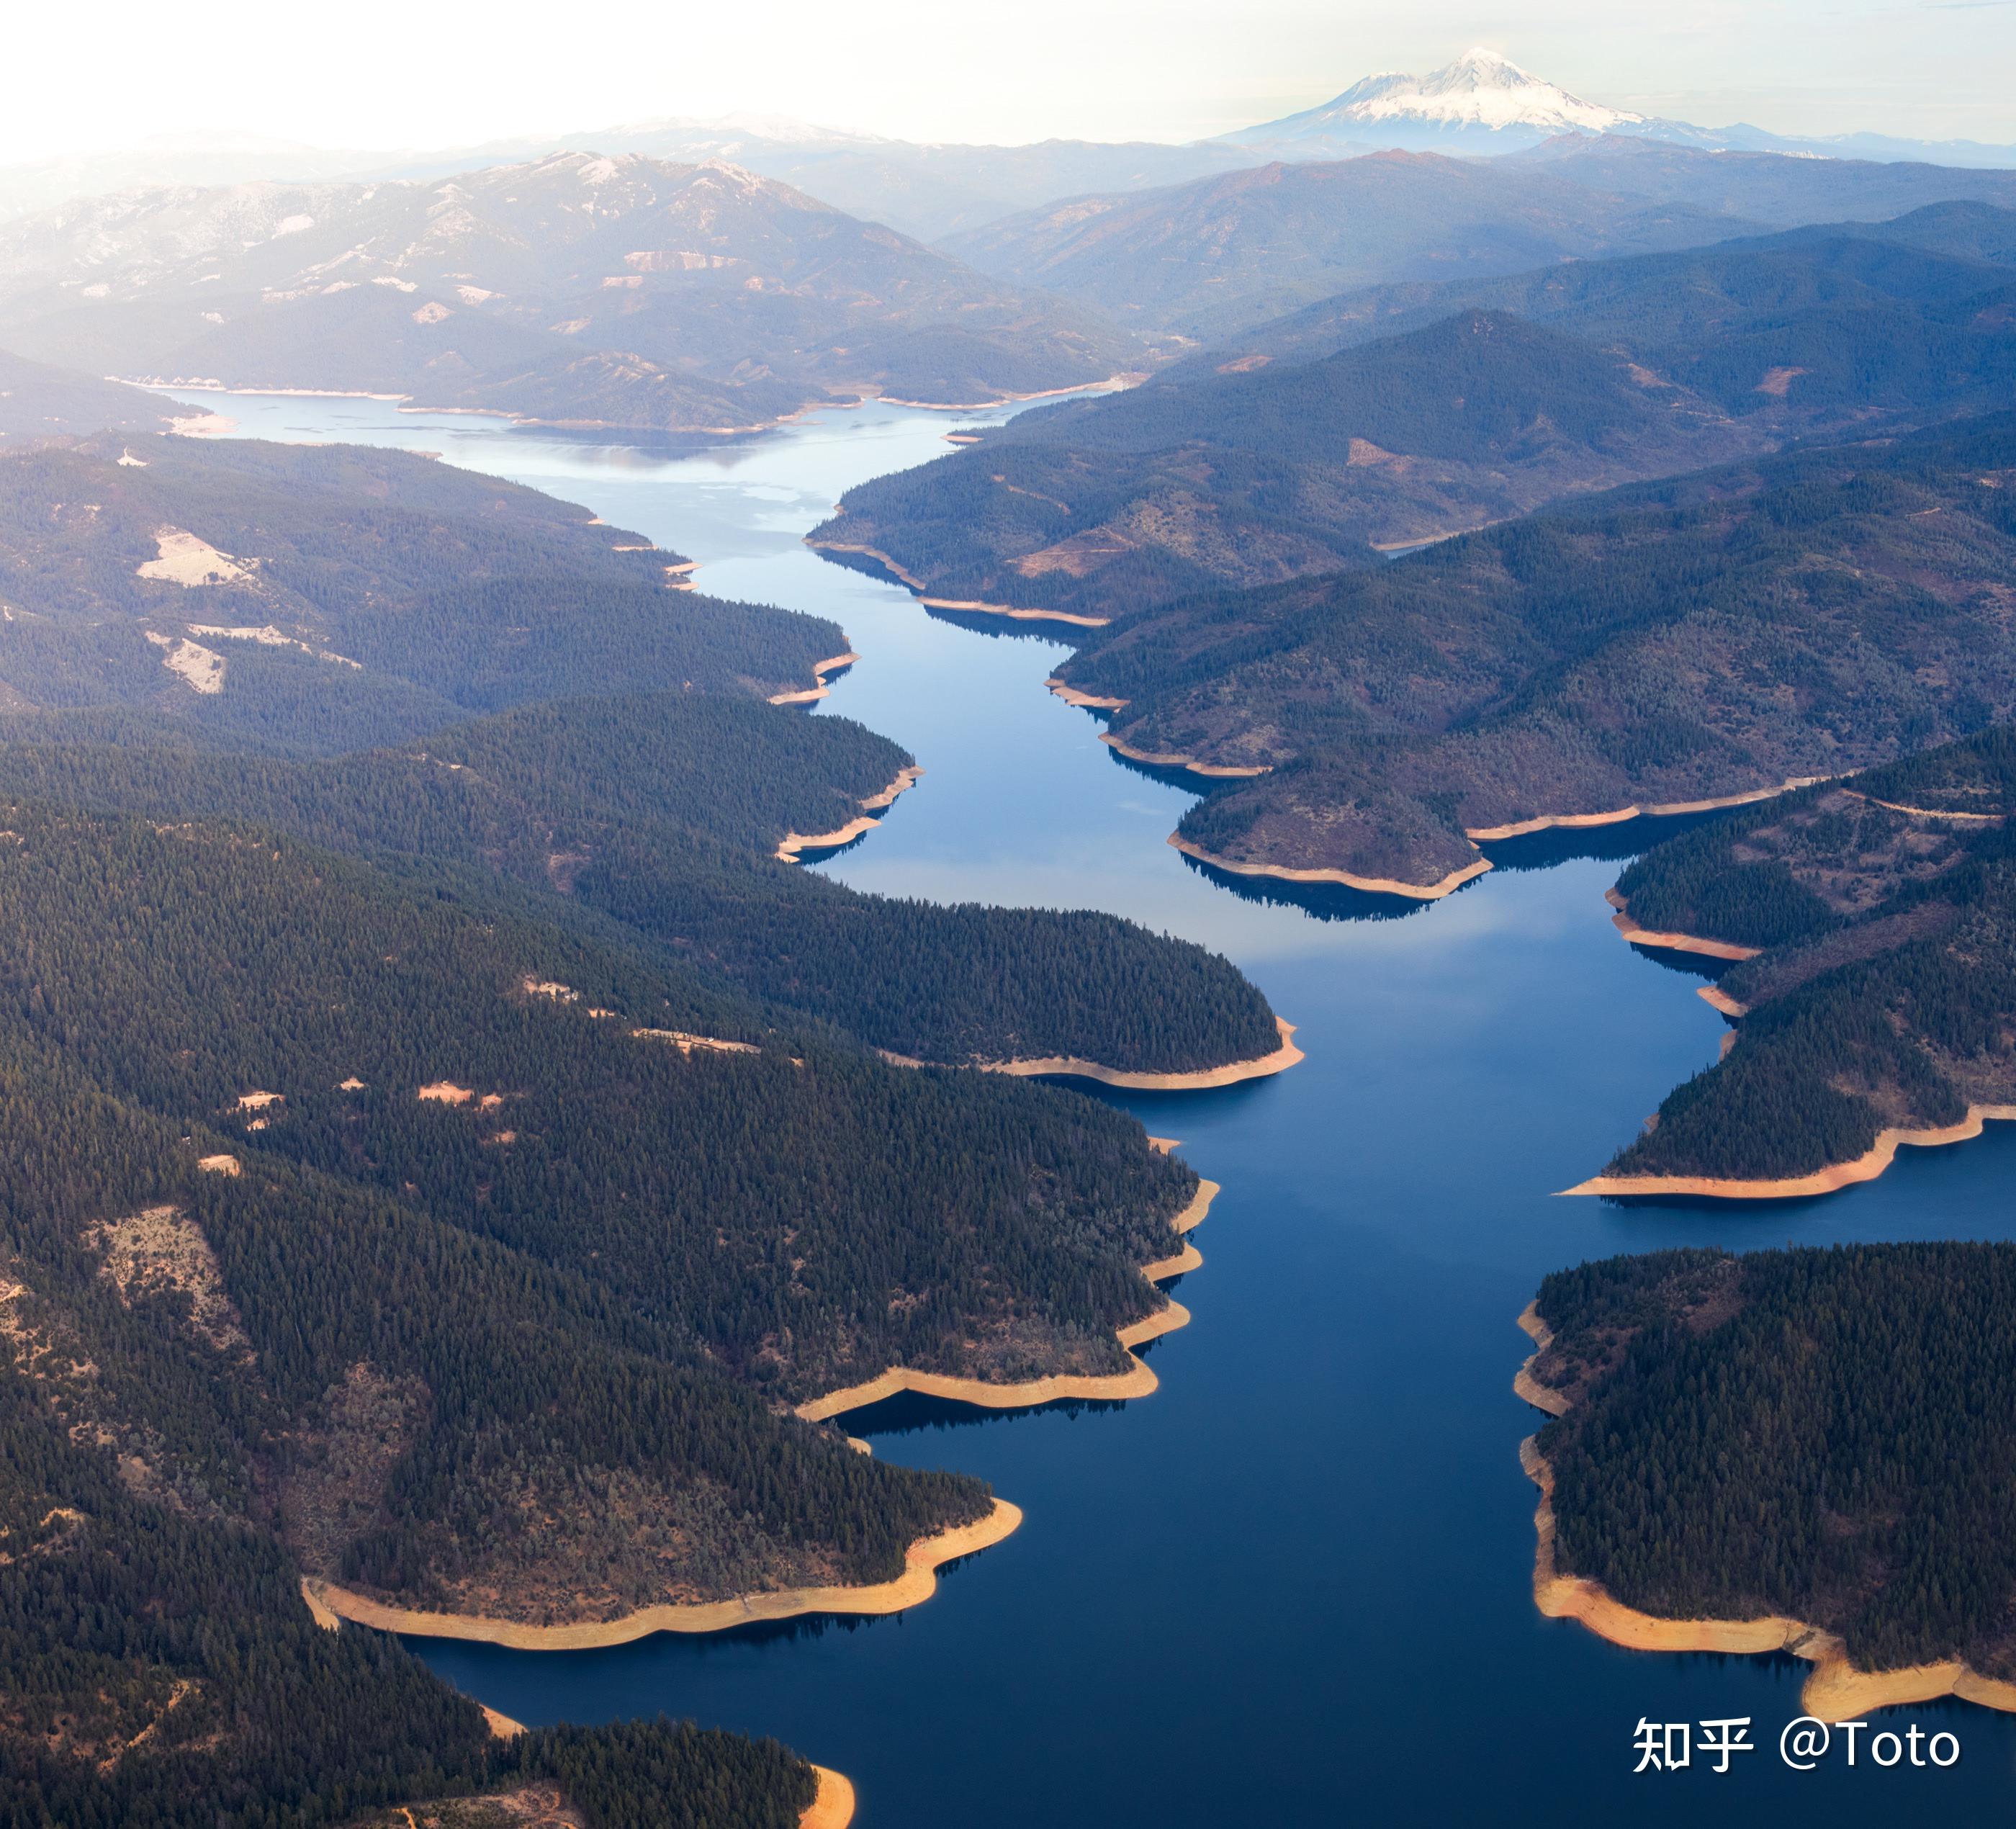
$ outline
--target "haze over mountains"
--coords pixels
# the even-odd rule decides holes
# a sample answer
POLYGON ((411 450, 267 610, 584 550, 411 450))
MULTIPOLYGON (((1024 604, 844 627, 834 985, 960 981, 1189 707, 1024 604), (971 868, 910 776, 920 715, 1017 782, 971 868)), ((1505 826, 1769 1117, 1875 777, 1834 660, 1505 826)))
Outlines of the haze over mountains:
POLYGON ((1954 203, 1875 225, 1844 224, 1626 259, 1557 262, 1507 279, 1378 287, 1348 293, 1179 365, 1127 394, 1026 413, 965 452, 853 490, 817 538, 883 553, 931 595, 1114 620, 1189 593, 1378 562, 1376 556, 1527 513, 1550 500, 1763 452, 1795 440, 1860 434, 2001 407, 2016 390, 2016 211, 1954 203))
POLYGON ((549 420, 719 431, 769 423, 809 403, 878 391, 948 405, 1097 382, 1134 359, 1130 340, 1076 307, 976 273, 883 225, 859 221, 785 185, 732 167, 571 153, 444 181, 134 192, 27 219, 0 231, 0 346, 69 366, 134 378, 413 394, 430 405, 486 409, 549 420))
POLYGON ((1770 228, 1892 214, 1949 199, 2016 205, 2016 173, 1702 152, 1610 139, 1553 141, 1533 151, 1491 161, 1395 152, 1325 164, 1277 164, 1160 190, 1079 197, 946 239, 945 247, 985 270, 1081 300, 1131 324, 1219 343, 1317 298, 1390 279, 1440 279, 1514 272, 1545 263, 1697 246, 1770 228))
POLYGON ((1179 145, 1063 139, 1013 146, 913 143, 763 113, 648 120, 449 148, 341 151, 227 135, 164 135, 127 150, 50 159, 0 169, 0 221, 86 196, 154 182, 179 185, 437 177, 495 164, 524 163, 563 149, 637 153, 686 163, 720 157, 801 187, 837 207, 930 240, 1062 196, 1153 188, 1272 160, 1330 160, 1388 149, 1488 156, 1526 149, 1556 135, 1651 142, 1719 152, 1795 153, 1843 160, 1931 162, 1953 167, 2016 166, 2016 147, 1961 141, 1931 142, 1865 132, 1804 138, 1742 124, 1714 128, 1654 118, 1573 95, 1489 50, 1474 49, 1425 77, 1383 72, 1360 79, 1327 103, 1211 139, 1179 145))

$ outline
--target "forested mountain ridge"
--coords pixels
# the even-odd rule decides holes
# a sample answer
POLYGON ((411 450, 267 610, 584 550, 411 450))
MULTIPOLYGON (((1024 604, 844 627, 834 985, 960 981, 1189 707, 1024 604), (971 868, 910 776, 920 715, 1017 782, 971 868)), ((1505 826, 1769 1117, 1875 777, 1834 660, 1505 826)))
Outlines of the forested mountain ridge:
POLYGON ((13 1068, 19 1169, 9 1212, 36 1219, 42 1267, 16 1278, 48 1300, 51 1336, 108 1325, 105 1299, 80 1294, 79 1269, 137 1264, 182 1291, 193 1351, 218 1356, 220 1417, 114 1339, 84 1339, 70 1357, 109 1370, 62 1399, 138 1455, 153 1486, 205 1507, 251 1503, 265 1435, 296 1438, 296 1458, 275 1468, 288 1540, 309 1570, 397 1600, 513 1618, 610 1618, 653 1602, 890 1577, 909 1541, 986 1509, 975 1483, 884 1467, 772 1406, 905 1364, 995 1380, 1124 1364, 1113 1330, 1161 1305, 1137 1266, 1160 1255, 1197 1179, 1107 1107, 1015 1080, 899 1071, 809 1032, 796 1036, 643 959, 389 881, 377 871, 224 825, 157 825, 16 805, 7 808, 0 886, 9 913, 0 1047, 13 1068), (385 1287, 424 1290, 425 1302, 380 1307, 385 1287), (387 1444, 368 1467, 353 1437, 387 1444))
POLYGON ((617 653, 625 685, 773 694, 808 687, 816 662, 844 652, 844 634, 826 620, 671 591, 666 567, 679 557, 536 491, 404 453, 167 437, 85 441, 0 455, 0 711, 115 707, 217 743, 329 751, 398 740, 477 711, 564 693, 604 690, 617 653))
POLYGON ((1660 1618, 1687 1621, 1791 1619, 1836 1636, 1838 1647, 1818 1647, 1821 1672, 1854 1714, 1853 1675, 1948 1663, 2006 1684, 2016 1673, 2008 1627, 2016 1559, 2001 1494, 2012 1471, 2007 1417, 2016 1367, 2007 1317, 2016 1297, 2016 1249, 2006 1244, 1928 1243, 1748 1252, 1674 1251, 1609 1259, 1548 1276, 1534 1309, 1553 1336, 1530 1370, 1571 1402, 1536 1438, 1551 1477, 1553 1563, 1561 1577, 1596 1581, 1616 1603, 1660 1618))
POLYGON ((1132 340, 1085 309, 981 274, 887 228, 848 216, 786 185, 718 161, 688 165, 578 151, 440 180, 143 190, 82 201, 0 227, 0 340, 31 357, 127 376, 242 387, 305 387, 392 392, 432 406, 492 410, 549 423, 722 432, 768 424, 809 405, 873 392, 959 404, 1098 382, 1136 363, 1132 340))
POLYGON ((1382 555, 1626 481, 1679 473, 1827 434, 1859 436, 2002 408, 2016 387, 2016 211, 1951 204, 1890 224, 1839 225, 1672 254, 1559 263, 1503 279, 1391 286, 1345 295, 1176 365, 1123 395, 1031 410, 938 463, 857 487, 813 539, 877 550, 932 596, 1060 611, 1111 621, 1188 594, 1377 563, 1382 555))
MULTIPOLYGON (((1552 265, 1500 277, 1391 284, 1349 290, 1240 335, 1168 370, 1163 383, 1204 385, 1227 365, 1308 361, 1423 326, 1460 311, 1501 311, 1628 354, 1669 380, 1686 382, 1704 344, 1766 332, 1782 343, 1784 366, 1835 345, 1865 348, 1880 364, 1860 384, 1868 392, 1887 381, 1881 364, 1915 360, 1906 338, 1879 339, 1868 318, 1881 314, 1927 337, 1994 327, 2016 278, 2016 207, 1954 202, 1929 205, 1890 221, 1826 223, 1670 252, 1552 265)), ((1834 378, 1809 368, 1779 393, 1730 391, 1721 396, 1730 411, 1783 415, 1839 408, 1823 391, 1834 378)), ((1928 362, 1921 379, 1938 391, 1924 405, 1929 410, 1953 398, 1957 380, 1928 362)))
POLYGON ((1978 727, 2016 704, 2016 661, 2003 601, 2016 553, 2016 422, 1999 416, 1906 439, 1793 453, 1627 490, 1445 542, 1387 566, 1246 592, 1202 596, 1095 632, 1061 673, 1074 689, 1124 701, 1113 734, 1133 751, 1271 771, 1215 792, 1186 813, 1178 835, 1210 855, 1250 867, 1330 870, 1428 889, 1481 863, 1471 837, 1556 818, 1723 798, 1878 764, 1978 727))
POLYGON ((1465 311, 1393 339, 1304 364, 1224 373, 1183 387, 1154 380, 1089 412, 1073 405, 1024 416, 973 448, 851 490, 810 543, 840 542, 884 552, 935 596, 1121 618, 1210 589, 1251 587, 1381 561, 1381 553, 1517 516, 1555 498, 1708 464, 1766 448, 1769 435, 1687 390, 1664 383, 1623 357, 1495 311, 1465 311))
POLYGON ((166 398, 88 375, 33 362, 0 349, 0 448, 50 439, 113 430, 139 433, 167 433, 178 417, 188 417, 186 410, 166 398))
POLYGON ((2016 1054, 2007 1028, 2016 997, 2016 733, 2005 724, 1957 743, 1737 815, 1654 848, 1625 871, 1616 895, 1639 927, 1721 942, 1752 954, 1721 975, 1717 1006, 1741 1020, 1722 1060, 1669 1095, 1647 1132, 1622 1151, 1589 1191, 1629 1194, 1636 1177, 1705 1177, 1708 1192, 1767 1191, 1776 1183, 1811 1179, 1813 1193, 1880 1173, 1889 1159, 1877 1145, 1888 1129, 1924 1134, 1964 1131, 1971 1111, 2016 1109, 2016 1054))
POLYGON ((409 748, 310 761, 61 741, 0 743, 0 790, 171 820, 224 816, 250 821, 353 854, 498 871, 543 896, 544 920, 579 909, 621 924, 626 944, 645 943, 745 992, 842 1027, 894 1054, 950 1064, 1067 1057, 1129 1071, 1188 1073, 1269 1055, 1277 1046, 1275 1019, 1262 996, 1220 956, 1103 913, 938 904, 868 895, 771 856, 786 832, 838 830, 912 760, 898 747, 842 718, 803 717, 736 697, 675 693, 573 700, 528 707, 436 732, 409 748))
POLYGON ((1588 188, 1548 173, 1427 153, 1388 152, 1331 163, 1268 164, 1151 190, 1075 197, 946 238, 942 246, 956 257, 1021 284, 1043 286, 1106 313, 1123 326, 1213 343, 1348 286, 1442 274, 1509 272, 1552 260, 1699 245, 1765 225, 1588 188))
MULTIPOLYGON (((262 1829, 268 1824, 337 1825, 419 1799, 504 1795, 558 1785, 574 1820, 595 1829, 793 1829, 815 1792, 812 1769, 775 1744, 662 1721, 495 1737, 480 1710, 387 1636, 322 1630, 302 1602, 295 1568, 268 1530, 246 1519, 195 1514, 186 1503, 133 1487, 131 1462, 52 1426, 45 1379, 18 1310, 39 1298, 17 1284, 10 1297, 12 1360, 0 1380, 0 1504, 13 1548, 0 1571, 0 1663, 9 1701, 0 1727, 0 1812, 12 1823, 96 1829, 144 1822, 167 1829, 262 1829)), ((492 1827, 472 1808, 469 1829, 492 1827)))
POLYGON ((2016 207, 2016 162, 2003 158, 1977 168, 1921 160, 1808 156, 1737 146, 1702 149, 1614 135, 1556 137, 1511 156, 1504 162, 1508 173, 1539 172, 1568 178, 1591 189, 1651 203, 1681 204, 1727 218, 1788 227, 1848 218, 1888 219, 1932 203, 1959 201, 2016 207))

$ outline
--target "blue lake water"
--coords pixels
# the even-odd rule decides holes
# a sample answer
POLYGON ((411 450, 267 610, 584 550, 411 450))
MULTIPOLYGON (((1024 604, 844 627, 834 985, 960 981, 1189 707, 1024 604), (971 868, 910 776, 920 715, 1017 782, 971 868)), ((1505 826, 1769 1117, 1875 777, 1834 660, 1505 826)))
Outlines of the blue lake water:
POLYGON ((1120 1099, 1225 1190, 1196 1239, 1206 1263, 1180 1284, 1193 1323, 1150 1349, 1163 1387, 1145 1401, 992 1417, 906 1399, 849 1420, 887 1458, 976 1472, 1027 1512, 1020 1532, 951 1571, 930 1604, 880 1622, 821 1622, 558 1655, 414 1641, 437 1670, 486 1702, 531 1723, 671 1712, 779 1737, 856 1780, 861 1829, 1110 1829, 1112 1824, 1765 1824, 1805 1803, 1845 1823, 1971 1821, 2011 1795, 2016 1720, 1953 1702, 1891 1712, 1959 1734, 1964 1756, 1954 1770, 1785 1770, 1774 1750, 1807 1667, 1793 1660, 1630 1654, 1532 1608, 1533 1494, 1516 1449, 1539 1420, 1509 1389, 1528 1345, 1513 1322, 1546 1271, 1589 1258, 1665 1245, 2016 1236, 2016 1125, 1956 1149, 1906 1152, 1881 1181, 1816 1203, 1633 1207, 1553 1196, 1601 1165, 1675 1082, 1713 1061, 1724 1024, 1692 992, 1701 980, 1627 948, 1601 898, 1618 865, 1532 844, 1453 898, 1398 919, 1353 898, 1307 907, 1229 892, 1164 844, 1190 795, 1120 763, 1041 682, 1068 650, 1044 637, 934 618, 900 590, 819 560, 798 542, 852 483, 943 453, 943 433, 988 417, 871 408, 820 414, 777 437, 702 452, 610 445, 366 401, 203 396, 254 436, 400 445, 552 491, 700 561, 700 588, 832 616, 862 657, 824 705, 904 743, 927 772, 866 839, 819 867, 869 891, 1111 910, 1223 950, 1298 1028, 1307 1062, 1277 1078, 1213 1093, 1120 1099), (1730 1771, 1633 1775, 1635 1723, 1751 1716, 1759 1747, 1730 1771))

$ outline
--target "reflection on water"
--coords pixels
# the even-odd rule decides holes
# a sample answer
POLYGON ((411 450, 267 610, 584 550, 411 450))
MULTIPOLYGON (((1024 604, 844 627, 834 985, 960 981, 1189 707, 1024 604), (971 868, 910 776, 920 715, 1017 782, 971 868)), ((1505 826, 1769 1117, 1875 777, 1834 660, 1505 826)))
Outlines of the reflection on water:
POLYGON ((1479 848, 1498 869, 1544 869, 1578 858, 1622 860, 1634 857, 1651 846, 1726 816, 1725 811, 1659 816, 1643 815, 1602 826, 1549 828, 1511 839, 1485 841, 1479 848))
MULTIPOLYGON (((1395 920, 1421 913, 1434 905, 1424 899, 1366 892, 1343 884, 1305 884, 1280 877, 1249 875, 1230 870, 1183 853, 1186 866, 1220 890, 1257 905, 1297 909, 1315 919, 1325 921, 1395 920)), ((1450 893, 1459 895, 1471 885, 1465 883, 1450 893)))
POLYGON ((1515 1450, 1539 1420, 1509 1390, 1529 1344, 1512 1322, 1547 1271, 1625 1249, 2011 1235, 2016 1125, 1941 1151, 1907 1151, 1882 1179, 1827 1200, 1784 1207, 1563 1201, 1553 1193, 1598 1170, 1670 1088, 1713 1060, 1726 1025, 1693 992, 1698 967, 1624 943, 1602 898, 1622 854, 1659 834, 1646 822, 1543 835, 1451 898, 1375 920, 1203 870, 1165 844, 1196 789, 1117 765, 1092 723, 1042 689, 1069 648, 1042 625, 1011 642, 923 614, 905 591, 818 560, 798 542, 851 483, 942 453, 944 430, 987 418, 872 409, 815 416, 779 437, 680 457, 351 401, 225 401, 200 395, 261 434, 398 443, 549 489, 699 560, 703 589, 833 616, 863 659, 819 710, 854 717, 913 750, 927 772, 889 819, 821 869, 886 894, 1108 909, 1229 952, 1293 1023, 1308 1060, 1283 1075, 1204 1094, 1106 1093, 1222 1185, 1182 1294, 1193 1321, 1155 1346, 1161 1390, 1146 1400, 959 1420, 907 1398, 847 1419, 889 1457, 975 1472, 1026 1512, 1016 1535, 961 1566, 930 1604, 873 1624, 808 1622, 562 1655, 430 1643, 429 1662, 487 1703, 530 1723, 673 1712, 783 1739, 860 1784, 860 1829, 1094 1829, 1143 1819, 1175 1829, 1371 1825, 1779 1824, 1795 1811, 1843 1824, 1969 1822, 2005 1806, 2016 1764, 2016 1721, 1954 1703, 1912 1708, 1909 1717, 1960 1734, 1965 1756, 1953 1770, 1785 1770, 1769 1748, 1799 1705, 1796 1660, 1636 1655, 1533 1609, 1533 1496, 1515 1450), (1750 1715, 1762 1752, 1731 1773, 1633 1776, 1631 1730, 1640 1715, 1660 1721, 1750 1715))
POLYGON ((938 605, 918 605, 922 614, 932 621, 953 628, 995 639, 1056 642, 1058 625, 1040 620, 1017 618, 992 612, 959 610, 938 605))
POLYGON ((943 1431, 989 1425, 1025 1418, 1041 1412, 1057 1413, 1070 1419, 1125 1410, 1125 1400, 1064 1399, 1048 1403, 1003 1409, 985 1409, 974 1405, 904 1392, 847 1413, 841 1426, 857 1436, 879 1440, 931 1431, 943 1431))

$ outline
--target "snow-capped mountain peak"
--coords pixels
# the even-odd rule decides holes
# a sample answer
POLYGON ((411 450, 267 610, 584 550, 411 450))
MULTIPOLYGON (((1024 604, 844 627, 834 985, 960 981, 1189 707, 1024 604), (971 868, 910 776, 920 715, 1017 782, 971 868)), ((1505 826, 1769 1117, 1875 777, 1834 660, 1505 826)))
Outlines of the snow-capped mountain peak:
POLYGON ((1375 77, 1356 86, 1330 106, 1354 118, 1370 121, 1402 116, 1423 121, 1497 128, 1521 125, 1550 131, 1604 131, 1642 121, 1642 116, 1586 102, 1486 49, 1478 48, 1424 78, 1399 75, 1375 77))
POLYGON ((1480 46, 1427 76, 1388 72, 1364 78, 1325 105, 1229 137, 1238 142, 1330 138, 1384 144, 1471 139, 1503 135, 1525 140, 1564 133, 1599 133, 1630 128, 1643 122, 1643 116, 1588 102, 1527 71, 1497 52, 1480 46))

